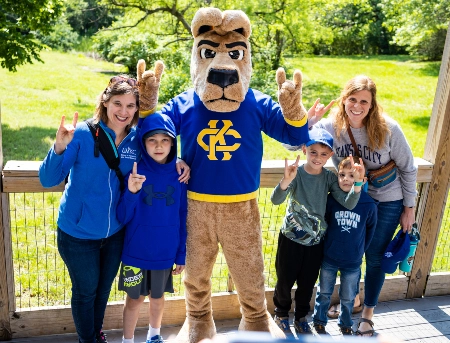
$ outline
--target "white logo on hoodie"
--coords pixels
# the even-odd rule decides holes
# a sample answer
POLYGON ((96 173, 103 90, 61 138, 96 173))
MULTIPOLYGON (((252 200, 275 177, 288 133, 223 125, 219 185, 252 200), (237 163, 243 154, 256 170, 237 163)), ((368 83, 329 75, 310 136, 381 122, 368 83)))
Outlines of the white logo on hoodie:
POLYGON ((357 228, 360 221, 361 220, 360 215, 351 211, 339 211, 335 213, 335 218, 337 222, 337 223, 341 228, 341 232, 345 231, 349 233, 351 228, 357 228))
POLYGON ((126 147, 124 148, 123 148, 120 154, 120 158, 123 159, 127 159, 136 160, 137 156, 136 155, 137 150, 135 149, 131 149, 130 147, 126 147))

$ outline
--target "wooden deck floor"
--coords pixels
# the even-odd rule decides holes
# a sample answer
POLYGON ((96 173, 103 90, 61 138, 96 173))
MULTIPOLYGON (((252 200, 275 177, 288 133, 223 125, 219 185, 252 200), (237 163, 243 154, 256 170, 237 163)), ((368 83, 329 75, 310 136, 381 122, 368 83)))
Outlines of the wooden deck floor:
MULTIPOLYGON (((422 342, 430 343, 445 342, 450 342, 450 296, 442 296, 438 297, 430 297, 419 299, 394 301, 379 303, 376 309, 374 318, 375 328, 378 334, 388 335, 409 342, 413 342, 417 343, 422 342)), ((34 343, 55 343, 63 342, 74 343, 78 341, 76 335, 70 334, 30 338, 13 339, 11 342, 16 343, 21 343, 25 342, 34 343)), ((236 330, 240 320, 228 320, 216 322, 218 334, 225 335, 236 330)), ((327 330, 330 336, 333 340, 340 340, 342 339, 337 326, 337 320, 330 320, 327 326, 327 330)), ((169 340, 176 335, 180 328, 178 325, 171 327, 162 327, 162 333, 163 337, 169 340)), ((109 343, 121 343, 122 334, 121 330, 106 331, 109 343)), ((146 330, 144 327, 136 330, 135 343, 145 342, 146 330)), ((355 327, 359 315, 354 315, 355 327)), ((295 333, 291 335, 295 339, 295 333)), ((317 342, 321 342, 318 337, 317 342)))

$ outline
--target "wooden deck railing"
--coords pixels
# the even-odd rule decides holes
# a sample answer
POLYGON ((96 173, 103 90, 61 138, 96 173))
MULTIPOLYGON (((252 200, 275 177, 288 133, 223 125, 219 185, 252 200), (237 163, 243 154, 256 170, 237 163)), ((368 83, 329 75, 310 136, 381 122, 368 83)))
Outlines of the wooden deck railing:
MULTIPOLYGON (((9 327, 9 332, 13 333, 14 337, 26 337, 71 332, 75 330, 72 320, 70 306, 46 307, 20 309, 16 308, 14 289, 14 272, 9 213, 9 202, 8 197, 10 193, 31 193, 62 192, 64 184, 51 188, 43 188, 38 179, 39 161, 8 161, 3 169, 2 188, 3 237, 5 272, 6 276, 4 284, 0 284, 0 309, 7 320, 5 327, 9 327), (47 326, 46 323, 53 323, 47 326)), ((236 318, 240 316, 238 300, 235 292, 225 292, 213 294, 213 301, 214 315, 216 319, 225 319, 236 318)), ((406 297, 410 279, 408 275, 398 275, 387 278, 385 286, 380 297, 380 301, 402 299, 406 297)), ((266 160, 262 162, 260 187, 265 188, 272 188, 277 184, 283 175, 284 167, 284 160, 266 160)), ((164 325, 183 323, 185 316, 185 306, 183 297, 169 298, 166 304, 166 309, 163 321, 164 325)), ((122 302, 108 303, 105 321, 105 329, 121 328, 122 322, 122 302)), ((432 164, 420 158, 415 158, 415 162, 418 168, 418 189, 428 189, 432 178, 433 168, 432 164)), ((273 309, 272 297, 274 289, 267 289, 267 298, 269 310, 273 309)), ((145 326, 145 307, 142 307, 142 315, 138 325, 145 326)), ((335 170, 330 161, 326 167, 335 170)), ((229 284, 232 288, 231 279, 229 284)))

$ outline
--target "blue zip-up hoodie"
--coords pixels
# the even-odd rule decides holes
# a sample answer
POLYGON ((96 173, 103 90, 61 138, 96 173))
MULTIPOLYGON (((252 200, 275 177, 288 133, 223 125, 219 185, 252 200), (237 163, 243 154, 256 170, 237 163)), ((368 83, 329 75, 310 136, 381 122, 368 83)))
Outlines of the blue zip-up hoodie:
POLYGON ((359 202, 353 210, 349 210, 341 205, 329 194, 327 201, 326 220, 328 224, 324 242, 324 261, 340 268, 356 268, 361 265, 363 255, 369 246, 374 234, 375 229, 377 222, 377 203, 366 192, 361 191, 359 202))
MULTIPOLYGON (((170 268, 175 264, 180 265, 185 265, 186 247, 187 189, 185 184, 179 182, 176 166, 177 141, 173 138, 173 145, 169 154, 166 164, 159 164, 152 159, 147 152, 143 140, 144 134, 157 129, 162 129, 169 132, 176 138, 175 126, 168 116, 156 113, 146 118, 143 122, 139 136, 142 152, 142 158, 137 167, 137 173, 146 177, 141 190, 133 195, 127 188, 122 194, 117 211, 118 219, 126 225, 125 238, 122 256, 122 260, 124 264, 148 270, 158 270, 170 268)), ((130 174, 124 178, 127 186, 130 174)))
MULTIPOLYGON (((52 146, 39 169, 39 176, 41 184, 45 187, 52 187, 61 183, 70 171, 70 175, 61 199, 57 224, 60 229, 71 236, 82 239, 100 239, 108 237, 119 231, 124 226, 117 220, 116 209, 120 196, 120 183, 114 170, 110 169, 102 155, 94 157, 94 139, 85 121, 77 124, 73 139, 61 155, 57 155, 52 146)), ((119 144, 118 151, 120 158, 120 169, 124 175, 131 171, 134 162, 140 160, 140 149, 137 137, 137 128, 132 128, 124 140, 119 144)), ((114 143, 115 133, 101 121, 102 126, 111 137, 114 143)))

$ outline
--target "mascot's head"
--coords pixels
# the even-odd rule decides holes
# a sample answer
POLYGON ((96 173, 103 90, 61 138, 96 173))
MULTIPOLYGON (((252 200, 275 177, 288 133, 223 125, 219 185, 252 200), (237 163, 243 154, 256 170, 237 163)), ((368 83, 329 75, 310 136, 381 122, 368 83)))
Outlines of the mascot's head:
POLYGON ((190 71, 195 90, 203 103, 209 110, 219 112, 228 112, 237 110, 244 99, 248 89, 252 70, 249 38, 251 33, 250 22, 246 14, 239 10, 229 10, 222 12, 216 8, 204 8, 197 11, 193 19, 191 27, 194 40, 190 71))

